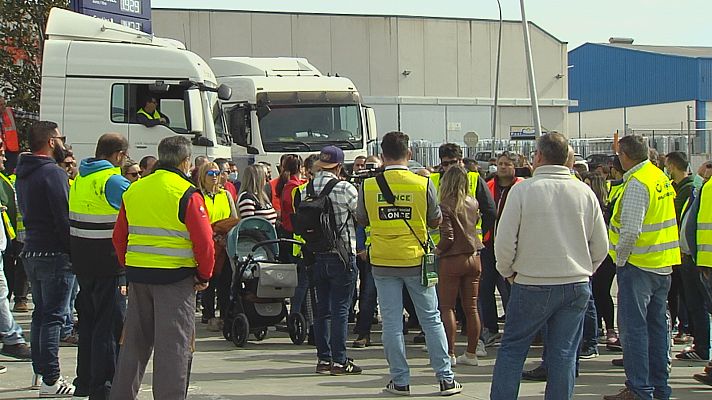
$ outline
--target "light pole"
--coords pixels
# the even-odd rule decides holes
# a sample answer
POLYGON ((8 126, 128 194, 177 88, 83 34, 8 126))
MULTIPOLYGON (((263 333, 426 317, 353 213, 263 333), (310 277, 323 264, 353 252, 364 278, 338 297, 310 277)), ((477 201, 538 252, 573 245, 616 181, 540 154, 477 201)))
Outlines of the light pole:
POLYGON ((502 35, 503 21, 502 10, 500 0, 496 0, 499 11, 499 28, 497 49, 495 77, 494 98, 494 104, 492 122, 492 152, 490 158, 495 157, 496 146, 495 142, 496 138, 497 126, 498 102, 499 93, 498 90, 499 86, 500 66, 502 35))
POLYGON ((527 63, 529 78, 530 98, 531 98, 535 136, 537 138, 541 136, 541 127, 537 93, 534 72, 533 61, 531 47, 531 42, 529 34, 529 27, 525 12, 524 0, 520 0, 520 4, 522 20, 526 59, 527 63))

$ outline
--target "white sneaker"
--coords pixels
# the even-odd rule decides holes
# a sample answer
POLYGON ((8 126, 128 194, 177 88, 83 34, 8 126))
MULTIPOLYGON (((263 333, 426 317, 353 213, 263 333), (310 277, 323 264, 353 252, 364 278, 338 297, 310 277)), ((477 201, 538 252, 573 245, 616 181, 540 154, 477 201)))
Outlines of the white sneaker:
POLYGON ((52 385, 47 385, 46 383, 42 382, 40 386, 40 390, 39 397, 44 398, 72 397, 74 393, 75 389, 74 385, 67 381, 67 380, 60 376, 56 382, 52 385))
POLYGON ((457 357, 457 363, 460 364, 474 366, 478 366, 478 362, 477 355, 473 355, 473 357, 468 356, 467 352, 466 352, 461 355, 457 357))
POLYGON ((41 375, 35 374, 33 373, 30 389, 33 390, 39 390, 42 382, 42 378, 41 375))
POLYGON ((476 356, 479 357, 486 357, 487 355, 487 353, 484 341, 483 340, 479 340, 478 343, 476 350, 476 356))
POLYGON ((450 358, 451 366, 452 367, 456 366, 458 361, 458 357, 454 356, 455 355, 450 355, 449 358, 450 358))

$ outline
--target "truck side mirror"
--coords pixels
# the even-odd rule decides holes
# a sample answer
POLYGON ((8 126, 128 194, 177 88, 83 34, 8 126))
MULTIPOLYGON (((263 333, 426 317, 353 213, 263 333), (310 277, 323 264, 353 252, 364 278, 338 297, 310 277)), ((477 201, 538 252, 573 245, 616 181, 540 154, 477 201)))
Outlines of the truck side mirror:
POLYGON ((375 112, 372 107, 364 107, 366 118, 367 142, 371 142, 377 140, 377 132, 375 112))
POLYGON ((204 129, 204 125, 203 110, 200 91, 192 89, 186 91, 188 103, 189 119, 189 128, 191 133, 201 134, 204 129))
POLYGON ((230 99, 231 98, 232 90, 230 87, 224 84, 221 84, 217 89, 218 98, 221 100, 226 101, 230 99))
POLYGON ((233 139, 233 142, 241 146, 248 146, 250 142, 249 133, 249 121, 248 114, 251 110, 243 105, 238 104, 232 107, 227 110, 227 118, 229 127, 229 131, 233 139))

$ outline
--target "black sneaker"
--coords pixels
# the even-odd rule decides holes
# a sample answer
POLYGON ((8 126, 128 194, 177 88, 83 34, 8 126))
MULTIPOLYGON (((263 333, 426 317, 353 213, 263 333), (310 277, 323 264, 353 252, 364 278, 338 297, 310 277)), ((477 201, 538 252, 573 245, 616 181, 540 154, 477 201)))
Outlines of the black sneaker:
POLYGON ((619 358, 617 359, 613 359, 611 362, 611 363, 613 366, 624 367, 624 360, 623 358, 619 358))
POLYGON ((343 365, 337 363, 333 363, 330 370, 330 375, 357 375, 362 373, 362 368, 355 365, 351 359, 347 359, 345 364, 343 365))
POLYGON ((331 373, 332 363, 328 361, 319 360, 316 366, 316 368, 315 372, 321 374, 327 374, 331 373))
POLYGON ((532 370, 528 371, 522 371, 522 378, 523 380, 543 382, 547 381, 547 372, 546 368, 542 365, 541 365, 536 368, 532 370))
POLYGON ((607 343, 606 348, 609 351, 619 352, 623 351, 620 339, 617 339, 615 342, 607 343))
POLYGON ((31 361, 31 351, 29 346, 25 343, 20 343, 13 345, 4 345, 0 354, 20 360, 27 361, 31 361))
POLYGON ((598 357, 599 355, 597 348, 595 346, 581 351, 578 357, 580 359, 592 359, 598 357))
POLYGON ((365 335, 359 335, 357 339, 353 342, 352 347, 357 348, 364 348, 370 346, 371 342, 369 333, 365 335))
POLYGON ((416 344, 426 344, 425 335, 423 332, 420 332, 420 333, 413 337, 413 343, 416 344))
POLYGON ((449 396, 460 393, 464 387, 460 383, 453 379, 452 381, 444 380, 440 381, 440 396, 449 396))
POLYGON ((693 375, 694 379, 699 382, 707 385, 712 386, 712 375, 710 375, 703 373, 693 375))
POLYGON ((392 381, 390 381, 385 388, 384 391, 393 394, 403 396, 409 396, 410 392, 409 385, 397 385, 392 381))

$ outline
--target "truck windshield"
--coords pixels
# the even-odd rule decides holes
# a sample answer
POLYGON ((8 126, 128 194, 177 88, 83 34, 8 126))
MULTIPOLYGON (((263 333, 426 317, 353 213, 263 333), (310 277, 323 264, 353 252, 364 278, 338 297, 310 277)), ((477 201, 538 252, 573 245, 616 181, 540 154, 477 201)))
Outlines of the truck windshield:
POLYGON ((217 93, 205 91, 203 92, 206 96, 209 107, 214 123, 217 144, 230 146, 231 142, 230 136, 225 128, 224 117, 221 105, 218 99, 217 93))
POLYGON ((306 105, 302 106, 286 105, 272 106, 270 111, 259 120, 259 125, 263 144, 265 151, 318 151, 326 145, 335 145, 344 149, 363 149, 363 141, 360 108, 356 103, 347 105, 306 105))

